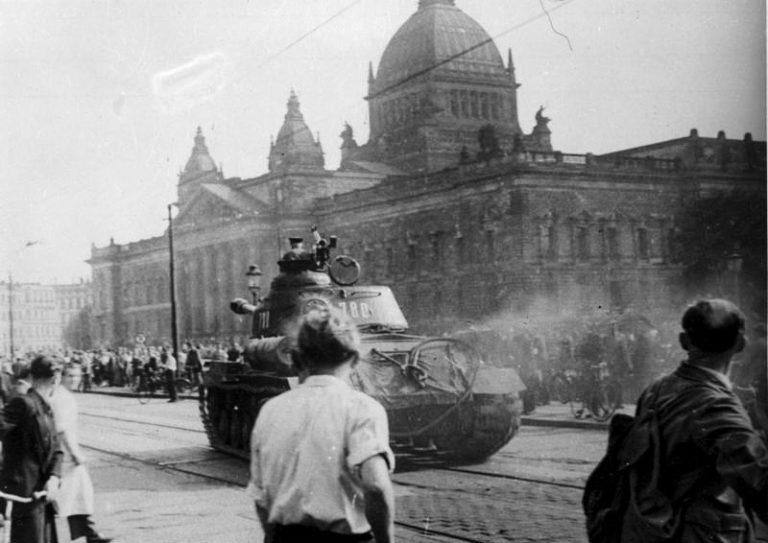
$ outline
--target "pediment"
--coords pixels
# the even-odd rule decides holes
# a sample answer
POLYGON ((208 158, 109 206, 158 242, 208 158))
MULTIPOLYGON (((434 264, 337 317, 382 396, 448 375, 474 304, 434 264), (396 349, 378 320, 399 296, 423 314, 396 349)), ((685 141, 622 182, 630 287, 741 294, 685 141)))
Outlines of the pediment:
POLYGON ((176 223, 196 223, 194 224, 217 222, 228 219, 238 219, 244 216, 253 216, 260 215, 268 207, 262 202, 257 200, 246 193, 221 184, 203 184, 195 195, 179 213, 176 219, 176 223))

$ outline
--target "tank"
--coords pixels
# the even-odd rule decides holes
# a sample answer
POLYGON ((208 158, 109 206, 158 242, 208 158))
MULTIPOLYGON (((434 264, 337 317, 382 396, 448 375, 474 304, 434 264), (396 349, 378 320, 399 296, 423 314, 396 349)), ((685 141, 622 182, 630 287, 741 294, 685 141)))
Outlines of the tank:
MULTIPOLYGON (((253 304, 242 298, 232 301, 229 306, 235 313, 252 315, 252 336, 244 350, 242 362, 207 361, 200 390, 200 411, 211 447, 247 458, 251 430, 261 407, 269 399, 299 385, 299 377, 293 363, 288 337, 299 316, 310 309, 330 305, 336 306, 356 324, 361 336, 360 358, 351 374, 351 385, 379 401, 385 408, 389 419, 391 446, 398 457, 425 457, 455 462, 475 462, 484 460, 508 443, 519 428, 521 409, 519 395, 524 386, 515 371, 484 359, 482 341, 468 341, 453 337, 427 337, 408 333, 408 323, 389 286, 358 286, 360 266, 354 258, 342 255, 331 258, 331 250, 336 248, 336 237, 325 239, 313 228, 313 245, 305 252, 301 238, 290 238, 291 248, 278 263, 279 273, 271 282, 268 295, 262 299, 255 294, 253 304)), ((255 278, 259 273, 253 265, 248 274, 255 278)))

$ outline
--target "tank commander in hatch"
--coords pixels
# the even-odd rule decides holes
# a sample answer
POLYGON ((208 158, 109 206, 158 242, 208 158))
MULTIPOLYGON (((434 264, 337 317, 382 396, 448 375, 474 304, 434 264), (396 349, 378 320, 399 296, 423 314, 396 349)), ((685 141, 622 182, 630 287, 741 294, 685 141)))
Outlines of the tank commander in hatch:
POLYGON ((348 382, 349 372, 358 359, 359 337, 355 325, 347 320, 337 308, 311 310, 301 318, 294 342, 296 346, 294 353, 307 377, 299 386, 267 401, 257 419, 251 437, 251 476, 247 491, 254 503, 268 543, 315 542, 362 542, 391 543, 394 539, 394 500, 390 477, 395 462, 388 443, 388 421, 384 408, 372 398, 351 388, 348 382))
POLYGON ((311 257, 304 247, 304 242, 303 238, 297 237, 290 237, 289 240, 290 246, 290 250, 283 255, 282 260, 288 261, 303 260, 309 259, 311 257))

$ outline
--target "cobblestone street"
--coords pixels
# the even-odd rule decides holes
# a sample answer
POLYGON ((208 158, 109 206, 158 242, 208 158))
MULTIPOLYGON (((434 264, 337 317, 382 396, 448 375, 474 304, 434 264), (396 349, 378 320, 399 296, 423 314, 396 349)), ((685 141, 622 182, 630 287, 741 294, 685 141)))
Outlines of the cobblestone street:
MULTIPOLYGON (((140 406, 134 398, 89 394, 77 396, 82 406, 82 440, 90 451, 90 467, 97 489, 97 520, 107 533, 119 535, 119 541, 142 542, 151 533, 156 540, 172 543, 204 539, 211 542, 252 541, 260 530, 252 507, 242 491, 248 476, 247 462, 211 450, 201 429, 195 401, 187 400, 171 405, 162 400, 140 406)), ((585 542, 580 487, 605 447, 606 431, 596 427, 570 428, 523 426, 519 435, 487 462, 472 466, 408 468, 405 462, 395 476, 398 541, 410 542, 475 541, 489 543, 508 541, 585 542)))

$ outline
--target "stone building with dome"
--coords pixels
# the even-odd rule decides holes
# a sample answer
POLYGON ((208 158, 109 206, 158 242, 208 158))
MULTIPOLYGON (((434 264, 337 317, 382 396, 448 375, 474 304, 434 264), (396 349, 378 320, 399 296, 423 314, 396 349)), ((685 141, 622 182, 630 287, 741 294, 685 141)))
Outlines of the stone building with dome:
MULTIPOLYGON (((173 224, 180 338, 196 340, 243 340, 250 325, 227 309, 229 300, 247 295, 245 273, 251 263, 260 265, 267 279, 277 273, 276 261, 287 248, 288 236, 308 237, 311 224, 339 237, 339 252, 355 256, 362 266, 361 282, 391 285, 413 329, 432 333, 450 331, 503 315, 559 314, 601 307, 610 311, 668 309, 677 313, 683 301, 682 270, 676 257, 675 238, 685 201, 736 188, 765 196, 765 143, 745 139, 691 135, 598 156, 574 154, 553 149, 548 120, 541 108, 525 133, 517 113, 518 87, 511 51, 503 56, 483 28, 450 0, 420 0, 416 12, 400 27, 386 47, 376 69, 369 65, 369 136, 359 144, 350 125, 342 133, 342 157, 337 169, 327 169, 321 145, 303 119, 298 96, 290 91, 284 121, 270 147, 267 172, 248 178, 222 176, 199 128, 190 157, 178 180, 178 214, 173 224)), ((170 342, 169 252, 167 232, 155 238, 91 248, 96 336, 103 345, 129 344, 139 333, 152 343, 170 342)), ((725 295, 721 284, 701 288, 725 295)))

